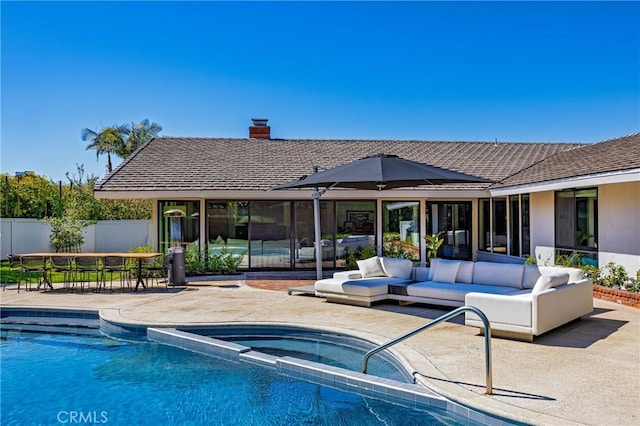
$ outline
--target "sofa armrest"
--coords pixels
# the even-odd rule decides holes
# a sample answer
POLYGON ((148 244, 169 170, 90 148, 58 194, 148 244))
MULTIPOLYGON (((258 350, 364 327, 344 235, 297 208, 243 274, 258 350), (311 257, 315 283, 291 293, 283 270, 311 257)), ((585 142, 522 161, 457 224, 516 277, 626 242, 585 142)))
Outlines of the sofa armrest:
POLYGON ((576 282, 549 289, 533 295, 533 334, 538 335, 585 315, 590 314, 593 310, 593 288, 591 280, 587 278, 576 282))
MULTIPOLYGON (((494 324, 510 325, 527 328, 532 326, 532 297, 530 293, 504 295, 472 292, 466 295, 465 300, 465 305, 476 307, 486 315, 493 328, 494 324)), ((465 325, 477 325, 481 320, 477 315, 471 312, 465 312, 465 325)))
POLYGON ((336 272, 332 275, 334 279, 343 280, 347 280, 358 279, 362 278, 360 271, 356 270, 352 270, 354 271, 344 271, 336 272))

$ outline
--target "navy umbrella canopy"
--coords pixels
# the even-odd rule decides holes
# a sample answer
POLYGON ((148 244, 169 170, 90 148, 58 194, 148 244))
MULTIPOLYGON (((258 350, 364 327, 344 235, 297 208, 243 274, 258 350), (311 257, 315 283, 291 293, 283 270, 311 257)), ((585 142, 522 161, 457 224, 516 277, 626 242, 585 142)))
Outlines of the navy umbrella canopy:
POLYGON ((349 188, 365 190, 379 190, 406 187, 413 187, 421 185, 436 185, 446 183, 492 183, 492 181, 483 178, 401 158, 395 155, 379 154, 367 157, 339 166, 308 175, 296 180, 278 185, 274 189, 321 187, 329 188, 334 187, 349 188))

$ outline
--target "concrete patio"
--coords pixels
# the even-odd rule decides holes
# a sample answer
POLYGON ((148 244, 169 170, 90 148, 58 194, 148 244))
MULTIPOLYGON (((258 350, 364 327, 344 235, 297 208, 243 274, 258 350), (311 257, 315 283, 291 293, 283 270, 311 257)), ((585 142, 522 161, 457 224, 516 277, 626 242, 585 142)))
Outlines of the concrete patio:
MULTIPOLYGON (((463 404, 526 423, 546 425, 634 425, 640 423, 640 310, 596 299, 593 314, 539 337, 532 343, 492 338, 494 395, 485 395, 484 339, 475 328, 464 326, 462 315, 392 347, 392 351, 432 390, 463 404)), ((349 334, 382 344, 447 312, 427 305, 401 306, 390 304, 380 304, 367 308, 328 303, 323 299, 301 295, 288 295, 282 285, 278 286, 278 278, 273 278, 273 285, 247 280, 193 282, 183 289, 156 289, 134 293, 78 293, 27 291, 17 292, 13 285, 1 293, 1 306, 18 306, 99 309, 105 318, 123 323, 168 326, 196 324, 246 323, 300 325, 349 334)))

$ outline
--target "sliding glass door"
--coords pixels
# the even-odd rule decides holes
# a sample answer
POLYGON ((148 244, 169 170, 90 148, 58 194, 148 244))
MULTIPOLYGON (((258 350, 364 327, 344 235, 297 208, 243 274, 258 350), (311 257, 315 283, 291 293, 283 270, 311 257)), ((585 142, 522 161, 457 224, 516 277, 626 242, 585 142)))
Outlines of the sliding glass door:
POLYGON ((438 257, 450 259, 457 259, 470 260, 472 257, 471 246, 471 202, 461 201, 457 202, 427 202, 427 234, 434 234, 441 231, 444 242, 438 252, 438 257))

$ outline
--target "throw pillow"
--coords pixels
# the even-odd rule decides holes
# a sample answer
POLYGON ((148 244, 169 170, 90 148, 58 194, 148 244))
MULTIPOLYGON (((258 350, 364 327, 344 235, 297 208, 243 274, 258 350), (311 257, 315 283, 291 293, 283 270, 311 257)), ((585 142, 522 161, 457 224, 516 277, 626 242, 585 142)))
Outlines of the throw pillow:
POLYGON ((379 259, 383 270, 386 276, 404 279, 410 279, 413 264, 412 264, 411 260, 398 258, 383 257, 379 259))
POLYGON ((455 282, 460 283, 467 283, 469 284, 473 282, 473 278, 474 262, 470 261, 460 261, 459 266, 458 272, 456 277, 455 282))
POLYGON ((382 277, 386 276, 386 275, 381 265, 378 257, 373 257, 371 258, 357 261, 358 268, 363 278, 374 277, 382 277))
POLYGON ((432 281, 435 279, 433 279, 435 272, 435 271, 437 268, 438 261, 441 260, 438 258, 434 258, 430 259, 430 264, 429 268, 428 281, 432 281))
POLYGON ((540 276, 532 290, 533 294, 539 293, 545 290, 561 285, 567 284, 569 277, 569 272, 551 272, 548 274, 542 275, 540 276))
POLYGON ((455 283, 456 278, 460 264, 460 262, 458 261, 438 260, 438 265, 436 269, 434 274, 433 281, 437 282, 448 283, 455 283))

